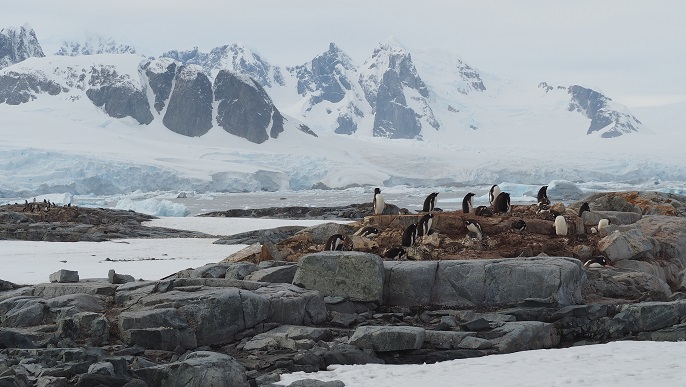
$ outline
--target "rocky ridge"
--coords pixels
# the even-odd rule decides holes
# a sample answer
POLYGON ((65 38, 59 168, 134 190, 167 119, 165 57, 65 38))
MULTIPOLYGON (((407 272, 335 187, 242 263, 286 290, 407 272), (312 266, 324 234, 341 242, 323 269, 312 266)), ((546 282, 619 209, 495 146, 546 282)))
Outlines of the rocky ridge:
MULTIPOLYGON (((161 281, 135 281, 112 272, 107 281, 80 280, 72 273, 55 273, 54 282, 21 288, 3 281, 0 296, 0 382, 10 385, 168 385, 207 384, 245 386, 276 384, 281 372, 324 370, 329 364, 414 364, 519 351, 622 340, 683 340, 686 336, 686 303, 683 278, 686 259, 686 220, 681 216, 686 197, 656 193, 628 192, 600 194, 584 199, 592 210, 578 217, 576 203, 560 212, 574 224, 566 238, 550 235, 544 215, 537 219, 524 212, 488 217, 469 216, 485 224, 482 245, 475 244, 474 238, 460 239, 462 249, 451 258, 429 259, 413 251, 413 260, 385 260, 377 254, 364 251, 321 251, 321 240, 332 234, 333 223, 306 229, 282 230, 274 251, 283 251, 283 241, 296 237, 314 247, 290 262, 251 255, 177 273, 161 281), (512 233, 503 226, 520 217, 533 224, 529 237, 556 240, 563 246, 585 246, 611 260, 608 267, 584 268, 582 260, 571 256, 543 254, 532 257, 470 257, 469 251, 489 252, 488 240, 512 233), (598 218, 612 219, 609 228, 592 235, 598 218), (616 210, 631 207, 634 211, 616 210)), ((369 241, 384 246, 383 238, 394 238, 393 230, 418 216, 401 213, 370 216, 342 231, 348 235, 359 226, 374 224, 384 231, 369 241)), ((437 213, 436 234, 465 238, 465 229, 453 230, 465 213, 437 213)), ((426 251, 438 251, 447 241, 439 238, 439 243, 426 251)), ((519 244, 539 243, 524 239, 519 244)), ((263 241, 271 234, 263 230, 263 241)))

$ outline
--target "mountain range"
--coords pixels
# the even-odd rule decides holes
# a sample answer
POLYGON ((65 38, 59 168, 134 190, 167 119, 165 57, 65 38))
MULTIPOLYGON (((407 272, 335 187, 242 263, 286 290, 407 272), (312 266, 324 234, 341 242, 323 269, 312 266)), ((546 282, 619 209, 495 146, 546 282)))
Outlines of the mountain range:
POLYGON ((527 114, 517 119, 523 127, 540 125, 535 117, 550 113, 550 106, 561 123, 579 115, 583 120, 569 131, 607 138, 616 137, 645 130, 641 122, 626 109, 598 91, 578 85, 555 86, 542 82, 538 85, 515 85, 481 73, 455 55, 444 53, 411 52, 393 39, 379 44, 363 64, 358 65, 333 42, 326 51, 301 65, 286 68, 272 64, 244 45, 234 44, 217 47, 206 53, 195 50, 166 52, 158 57, 144 58, 137 56, 134 48, 100 37, 90 37, 85 43, 65 42, 56 54, 63 56, 93 56, 92 62, 51 61, 54 56, 45 56, 33 30, 28 25, 0 30, 0 68, 7 68, 0 73, 0 103, 14 104, 30 102, 41 94, 58 95, 77 88, 107 115, 116 118, 131 117, 144 126, 157 119, 171 131, 188 136, 201 136, 215 126, 256 143, 274 139, 284 130, 283 121, 292 118, 296 128, 314 135, 322 130, 344 135, 357 135, 397 139, 452 138, 464 131, 515 126, 508 99, 544 100, 537 104, 517 103, 516 109, 525 109, 527 114), (137 72, 126 74, 96 54, 130 55, 138 64, 137 72), (28 65, 27 58, 37 58, 28 65))

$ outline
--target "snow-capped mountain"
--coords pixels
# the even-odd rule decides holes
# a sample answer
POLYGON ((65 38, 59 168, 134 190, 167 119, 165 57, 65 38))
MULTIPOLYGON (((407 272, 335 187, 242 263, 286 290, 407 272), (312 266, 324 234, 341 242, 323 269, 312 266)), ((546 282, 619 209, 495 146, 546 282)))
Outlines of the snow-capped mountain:
POLYGON ((67 41, 63 42, 55 55, 73 56, 84 55, 107 54, 137 54, 135 47, 129 45, 117 43, 114 39, 95 34, 88 34, 83 42, 67 41))
POLYGON ((33 30, 30 26, 26 24, 20 27, 11 27, 0 29, 0 69, 22 61, 31 57, 43 57, 44 54, 33 30))

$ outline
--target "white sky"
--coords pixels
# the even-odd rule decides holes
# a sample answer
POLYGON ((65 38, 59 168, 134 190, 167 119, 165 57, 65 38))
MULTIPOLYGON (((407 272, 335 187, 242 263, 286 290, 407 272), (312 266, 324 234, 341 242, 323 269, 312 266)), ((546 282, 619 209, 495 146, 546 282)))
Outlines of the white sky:
POLYGON ((241 42, 262 54, 270 63, 290 66, 304 63, 328 48, 329 42, 334 42, 361 64, 378 44, 393 36, 411 49, 441 47, 457 53, 473 67, 504 78, 543 81, 558 85, 581 84, 598 89, 617 101, 632 107, 686 101, 686 77, 684 73, 686 37, 686 2, 679 0, 577 0, 573 1, 561 0, 428 0, 410 3, 387 0, 354 0, 335 2, 315 0, 264 0, 242 1, 196 0, 191 2, 179 0, 129 0, 107 1, 77 0, 50 1, 38 0, 1 0, 0 27, 17 26, 27 23, 34 28, 46 52, 51 54, 62 40, 81 40, 86 31, 112 37, 122 43, 132 44, 147 55, 157 55, 171 49, 189 49, 196 46, 205 51, 220 45, 241 42))

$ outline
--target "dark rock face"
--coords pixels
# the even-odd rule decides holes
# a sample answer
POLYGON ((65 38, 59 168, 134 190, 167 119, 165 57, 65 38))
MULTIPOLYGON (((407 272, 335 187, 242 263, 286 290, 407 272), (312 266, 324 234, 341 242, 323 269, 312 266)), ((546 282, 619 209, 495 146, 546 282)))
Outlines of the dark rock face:
POLYGON ((467 89, 459 89, 458 91, 463 94, 468 94, 470 90, 477 91, 485 91, 486 89, 480 76, 479 72, 474 69, 467 64, 460 60, 459 59, 456 66, 459 70, 463 80, 467 83, 467 89))
POLYGON ((91 101, 98 107, 102 107, 109 116, 117 118, 131 117, 137 120, 141 124, 149 124, 153 119, 145 92, 132 86, 131 80, 126 76, 118 75, 114 66, 92 67, 89 83, 90 88, 86 90, 86 94, 91 101))
POLYGON ((0 69, 22 61, 31 57, 43 57, 45 56, 33 30, 23 26, 17 29, 8 28, 0 30, 0 69))
POLYGON ((172 87, 176 72, 177 67, 178 67, 175 61, 159 59, 154 61, 146 63, 143 68, 148 79, 148 83, 155 96, 155 101, 154 106, 157 112, 161 112, 165 105, 171 94, 172 87))
POLYGON ((212 128, 212 84, 206 75, 196 66, 182 66, 177 70, 175 85, 169 100, 169 104, 163 119, 163 124, 174 132, 191 137, 202 136, 212 128))
POLYGON ((283 129, 283 118, 272 103, 270 98, 261 86, 251 79, 246 79, 231 72, 222 70, 218 73, 214 83, 215 98, 219 103, 217 115, 217 121, 220 126, 229 133, 242 137, 254 143, 263 143, 271 137, 276 138, 283 129), (267 131, 271 122, 272 126, 269 135, 267 131))
POLYGON ((352 90, 351 81, 342 70, 353 70, 354 68, 349 58, 333 43, 331 43, 328 51, 315 57, 309 64, 295 67, 294 71, 297 75, 298 79, 297 88, 298 94, 304 95, 308 92, 320 91, 312 101, 313 105, 324 100, 335 103, 343 99, 347 91, 352 90))
POLYGON ((607 104, 612 100, 599 92, 576 85, 568 87, 568 92, 572 98, 569 107, 569 111, 575 111, 580 112, 592 120, 586 134, 589 134, 599 131, 614 123, 614 127, 603 133, 600 137, 609 138, 620 136, 625 133, 636 132, 641 122, 631 115, 613 110, 607 104))
POLYGON ((50 95, 55 95, 67 90, 58 84, 52 81, 33 74, 9 72, 8 74, 0 76, 0 103, 6 103, 10 105, 16 105, 34 100, 38 94, 47 93, 50 95))
POLYGON ((376 113, 374 122, 373 135, 377 137, 399 138, 412 139, 420 135, 421 131, 421 124, 417 119, 416 114, 412 109, 408 107, 403 91, 402 78, 394 70, 389 70, 384 73, 383 79, 379 87, 376 100, 376 113))

